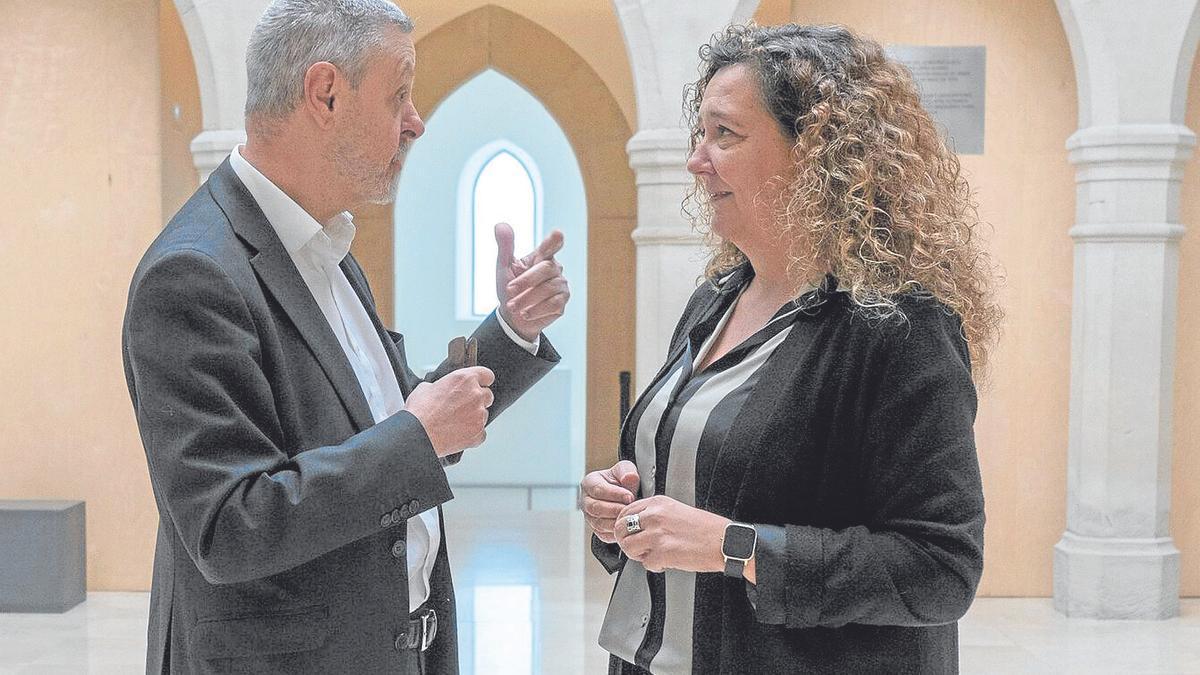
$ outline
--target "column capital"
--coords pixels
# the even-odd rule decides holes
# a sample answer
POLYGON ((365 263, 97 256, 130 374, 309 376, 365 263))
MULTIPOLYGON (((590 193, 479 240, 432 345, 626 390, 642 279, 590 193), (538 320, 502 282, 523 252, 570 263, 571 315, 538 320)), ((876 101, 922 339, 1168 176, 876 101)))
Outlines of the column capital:
MULTIPOLYGON (((1107 180, 1125 178, 1136 180, 1157 177, 1147 175, 1144 169, 1149 169, 1152 174, 1160 173, 1163 168, 1182 166, 1191 156, 1197 143, 1196 134, 1184 125, 1169 123, 1156 124, 1125 124, 1094 126, 1079 129, 1069 137, 1066 143, 1069 161, 1081 168, 1077 178, 1082 182, 1095 179, 1107 180), (1094 166, 1127 167, 1117 175, 1096 174, 1092 170, 1094 166)), ((1179 179, 1174 174, 1161 176, 1167 179, 1179 179)))
POLYGON ((666 185, 688 186, 694 181, 687 171, 686 164, 690 147, 690 132, 683 128, 659 128, 638 131, 628 142, 626 148, 629 158, 629 163, 636 173, 636 182, 639 186, 666 185))
POLYGON ((638 227, 630 234, 636 246, 670 245, 686 246, 693 249, 703 245, 703 236, 693 230, 676 227, 638 227))
POLYGON ((631 156, 631 164, 633 157, 656 151, 668 151, 686 154, 690 149, 690 129, 679 127, 670 127, 643 129, 636 132, 627 143, 626 150, 631 156))
POLYGON ((246 142, 246 133, 244 129, 219 129, 202 131, 192 142, 190 146, 193 156, 194 165, 197 169, 201 182, 207 179, 208 175, 226 158, 235 147, 246 142))
POLYGON ((1112 243, 1154 243, 1179 242, 1187 230, 1184 226, 1176 223, 1129 222, 1127 223, 1096 223, 1076 225, 1069 230, 1069 235, 1078 243, 1097 243, 1101 242, 1112 243))

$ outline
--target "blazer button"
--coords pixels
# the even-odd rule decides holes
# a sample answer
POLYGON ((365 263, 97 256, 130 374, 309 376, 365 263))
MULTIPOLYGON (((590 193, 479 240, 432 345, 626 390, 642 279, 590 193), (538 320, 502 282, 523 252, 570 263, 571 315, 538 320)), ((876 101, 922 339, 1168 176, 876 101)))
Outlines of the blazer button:
POLYGON ((411 515, 409 508, 406 504, 399 509, 399 513, 401 517, 406 519, 410 517, 411 515))
POLYGON ((401 512, 398 508, 392 511, 391 515, 391 519, 393 524, 399 524, 403 516, 401 512))
POLYGON ((389 527, 392 523, 391 513, 386 513, 381 517, 380 526, 383 527, 389 527))
POLYGON ((392 556, 397 559, 403 559, 406 554, 406 542, 403 540, 398 540, 393 543, 391 550, 392 556))
POLYGON ((401 632, 396 638, 395 637, 394 646, 396 650, 400 651, 404 650, 407 646, 407 638, 406 633, 401 632))
POLYGON ((420 510, 420 503, 418 499, 414 499, 409 502, 410 510, 414 513, 418 513, 420 510))

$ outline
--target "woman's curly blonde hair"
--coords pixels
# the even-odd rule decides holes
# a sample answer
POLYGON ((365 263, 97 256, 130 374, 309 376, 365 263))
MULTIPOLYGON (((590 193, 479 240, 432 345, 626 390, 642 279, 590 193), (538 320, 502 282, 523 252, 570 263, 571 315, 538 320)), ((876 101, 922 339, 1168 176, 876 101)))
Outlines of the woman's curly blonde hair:
MULTIPOLYGON (((983 374, 1003 313, 993 296, 997 273, 974 233, 980 221, 970 188, 962 177, 958 158, 945 144, 921 103, 909 70, 887 57, 879 44, 838 25, 808 26, 790 24, 766 27, 735 25, 714 36, 700 51, 702 76, 686 92, 685 110, 692 132, 691 149, 700 141, 699 109, 706 85, 722 67, 746 63, 758 76, 763 102, 793 143, 795 174, 782 191, 776 219, 780 240, 788 244, 789 273, 798 293, 829 273, 865 317, 877 320, 904 315, 896 303, 901 295, 934 297, 959 316, 977 377, 983 374)), ((712 249, 705 276, 714 280, 747 259, 737 247, 712 232, 709 198, 698 182, 689 192, 685 209, 712 249)))

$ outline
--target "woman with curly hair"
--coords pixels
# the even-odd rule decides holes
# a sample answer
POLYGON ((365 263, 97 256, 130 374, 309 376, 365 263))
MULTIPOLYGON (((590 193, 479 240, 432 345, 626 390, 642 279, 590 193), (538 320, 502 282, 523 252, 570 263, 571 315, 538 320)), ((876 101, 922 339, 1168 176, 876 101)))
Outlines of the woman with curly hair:
POLYGON ((957 622, 972 602, 983 565, 983 497, 973 435, 976 390, 1002 315, 992 296, 994 269, 975 238, 979 219, 956 158, 940 138, 906 69, 886 57, 879 45, 838 26, 730 27, 701 49, 702 75, 688 95, 693 147, 686 167, 697 178, 690 209, 713 249, 705 280, 688 302, 670 345, 666 362, 625 419, 616 466, 587 474, 581 486, 595 554, 609 572, 619 572, 599 641, 612 654, 610 673, 957 672, 957 622))

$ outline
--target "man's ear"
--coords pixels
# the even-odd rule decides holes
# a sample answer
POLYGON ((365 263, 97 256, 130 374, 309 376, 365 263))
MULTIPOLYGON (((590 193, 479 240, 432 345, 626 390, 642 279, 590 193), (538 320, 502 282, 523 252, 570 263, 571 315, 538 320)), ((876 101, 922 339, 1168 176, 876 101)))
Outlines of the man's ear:
POLYGON ((336 107, 339 103, 340 87, 342 80, 336 67, 328 62, 320 62, 312 64, 305 73, 303 95, 303 109, 323 128, 331 124, 336 107))

